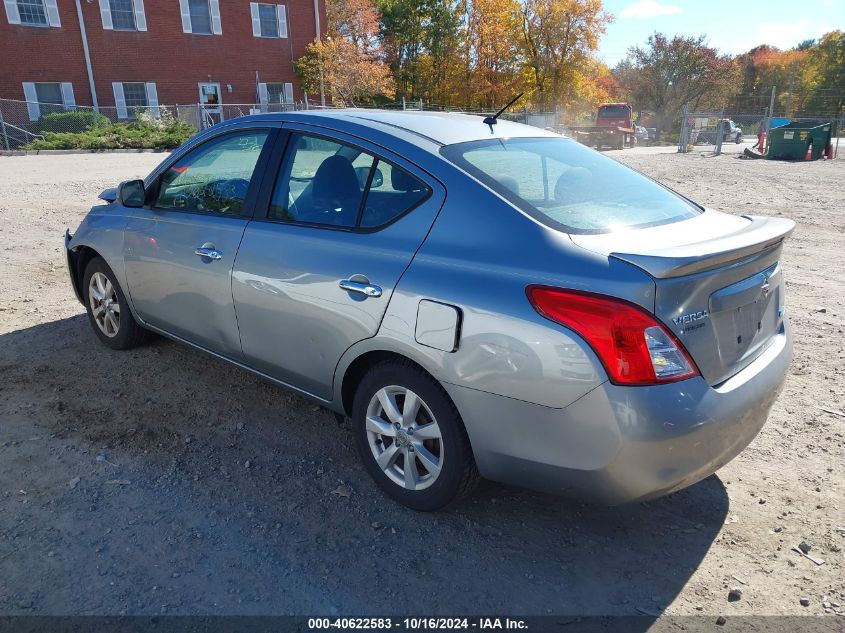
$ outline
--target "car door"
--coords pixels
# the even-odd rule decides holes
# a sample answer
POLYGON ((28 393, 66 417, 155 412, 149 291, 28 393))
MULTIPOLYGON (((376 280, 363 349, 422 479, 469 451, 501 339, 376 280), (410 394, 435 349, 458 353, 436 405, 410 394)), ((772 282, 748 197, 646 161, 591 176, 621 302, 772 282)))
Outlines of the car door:
POLYGON ((228 357, 241 358, 241 350, 231 291, 231 271, 244 230, 254 210, 258 182, 253 175, 260 173, 274 133, 271 129, 257 128, 226 132, 213 137, 178 157, 163 169, 150 188, 149 205, 131 210, 124 237, 125 270, 131 301, 137 313, 147 324, 228 357))
POLYGON ((356 342, 375 335, 396 284, 433 223, 446 194, 439 182, 407 161, 358 139, 337 133, 330 136, 308 133, 293 129, 288 137, 286 154, 271 182, 272 192, 264 217, 258 217, 247 226, 233 272, 233 293, 246 363, 273 377, 319 397, 330 398, 334 370, 343 352, 356 342))

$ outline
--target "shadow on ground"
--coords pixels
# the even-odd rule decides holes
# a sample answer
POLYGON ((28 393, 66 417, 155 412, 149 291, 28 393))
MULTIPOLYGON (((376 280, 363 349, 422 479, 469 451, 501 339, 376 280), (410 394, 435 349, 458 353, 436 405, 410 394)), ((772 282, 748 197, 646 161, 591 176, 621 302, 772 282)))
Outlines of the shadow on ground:
POLYGON ((589 507, 548 496, 486 483, 470 501, 441 514, 418 514, 399 507, 379 495, 359 465, 349 430, 322 408, 201 353, 159 338, 133 352, 113 352, 98 344, 83 315, 0 335, 0 613, 5 614, 450 614, 659 614, 682 589, 724 523, 728 505, 727 493, 716 476, 662 500, 615 509, 589 507))

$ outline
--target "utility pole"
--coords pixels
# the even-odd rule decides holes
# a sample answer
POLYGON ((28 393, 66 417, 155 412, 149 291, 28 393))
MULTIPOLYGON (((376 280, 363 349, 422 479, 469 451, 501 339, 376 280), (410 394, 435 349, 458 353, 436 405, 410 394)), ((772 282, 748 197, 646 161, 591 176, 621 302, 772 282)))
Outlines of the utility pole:
POLYGON ((768 113, 768 117, 766 123, 766 135, 768 140, 771 131, 773 112, 774 114, 774 106, 776 90, 776 86, 773 86, 772 89, 769 108, 768 113))

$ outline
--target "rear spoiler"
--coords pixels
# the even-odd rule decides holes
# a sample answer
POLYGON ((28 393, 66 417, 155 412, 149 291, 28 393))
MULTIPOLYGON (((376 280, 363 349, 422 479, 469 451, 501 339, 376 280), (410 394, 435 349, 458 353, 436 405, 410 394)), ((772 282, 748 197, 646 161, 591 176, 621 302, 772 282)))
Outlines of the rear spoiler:
POLYGON ((685 245, 654 250, 636 254, 615 252, 610 253, 610 257, 632 264, 644 270, 656 278, 668 278, 682 276, 714 269, 752 256, 780 245, 793 231, 795 223, 790 219, 759 216, 741 216, 751 221, 748 225, 739 230, 717 238, 685 245))

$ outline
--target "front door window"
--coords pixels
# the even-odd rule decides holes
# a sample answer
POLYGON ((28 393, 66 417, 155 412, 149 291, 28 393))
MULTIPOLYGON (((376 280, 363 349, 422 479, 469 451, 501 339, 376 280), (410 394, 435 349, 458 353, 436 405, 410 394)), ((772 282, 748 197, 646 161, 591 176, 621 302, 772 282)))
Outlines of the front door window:
POLYGON ((241 215, 256 164, 268 135, 267 131, 250 131, 222 136, 204 144, 173 164, 162 174, 158 194, 154 207, 158 209, 170 209, 220 215, 241 215))

